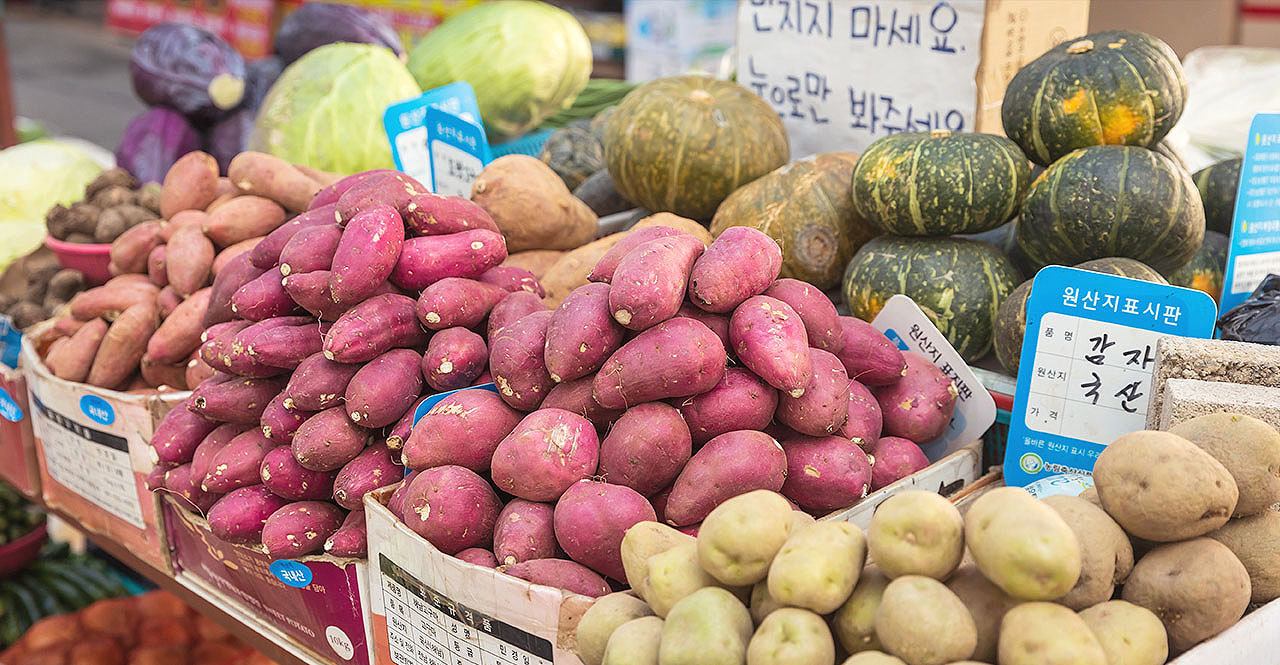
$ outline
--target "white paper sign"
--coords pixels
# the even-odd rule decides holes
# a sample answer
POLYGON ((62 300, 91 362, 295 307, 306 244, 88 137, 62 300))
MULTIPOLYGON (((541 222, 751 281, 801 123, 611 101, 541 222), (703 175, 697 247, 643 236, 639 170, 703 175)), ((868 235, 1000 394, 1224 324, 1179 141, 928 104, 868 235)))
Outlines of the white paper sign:
POLYGON ((793 159, 829 150, 861 152, 874 140, 895 132, 932 130, 973 131, 977 96, 976 74, 980 59, 985 3, 981 0, 742 0, 739 4, 737 39, 737 81, 763 97, 781 116, 789 134, 793 159))

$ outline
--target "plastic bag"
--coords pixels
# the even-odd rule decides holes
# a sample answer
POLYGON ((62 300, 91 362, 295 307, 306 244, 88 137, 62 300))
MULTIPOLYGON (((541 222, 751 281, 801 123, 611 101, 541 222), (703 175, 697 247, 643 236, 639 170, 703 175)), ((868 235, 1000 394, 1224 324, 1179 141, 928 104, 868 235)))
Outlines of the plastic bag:
POLYGON ((1280 80, 1280 49, 1231 46, 1214 46, 1197 49, 1188 54, 1183 64, 1188 84, 1188 98, 1183 115, 1166 140, 1182 153, 1190 170, 1194 172, 1218 161, 1241 156, 1247 141, 1250 124, 1255 114, 1280 111, 1280 87, 1269 83, 1280 80))
POLYGON ((1280 345, 1280 275, 1270 274, 1252 293, 1246 301, 1223 314, 1216 324, 1222 332, 1221 338, 1225 340, 1240 341, 1273 345, 1280 345))

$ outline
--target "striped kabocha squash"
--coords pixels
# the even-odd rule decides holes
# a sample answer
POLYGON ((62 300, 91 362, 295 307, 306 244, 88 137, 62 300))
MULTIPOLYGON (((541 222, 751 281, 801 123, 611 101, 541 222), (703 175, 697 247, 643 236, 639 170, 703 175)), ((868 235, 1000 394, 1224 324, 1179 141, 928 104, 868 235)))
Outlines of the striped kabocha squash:
POLYGON ((1235 203, 1238 193, 1242 158, 1235 158, 1215 163, 1193 174, 1192 178, 1199 192, 1205 211, 1206 229, 1228 235, 1232 233, 1235 203))
POLYGON ((1030 169, 1025 157, 1015 143, 1004 137, 986 134, 953 134, 945 129, 928 133, 898 133, 877 140, 867 148, 854 170, 852 187, 854 205, 859 214, 890 234, 909 236, 932 236, 983 232, 999 226, 1013 217, 1026 193, 1030 179, 1030 169))
POLYGON ((991 349, 993 325, 998 307, 1022 278, 1005 254, 991 244, 962 238, 879 236, 866 243, 852 258, 844 276, 843 291, 846 303, 854 316, 869 321, 876 316, 890 297, 897 294, 907 295, 915 301, 965 360, 972 362, 986 355, 991 349))
POLYGON ((1229 249, 1229 238, 1225 235, 1215 231, 1206 231, 1204 240, 1199 251, 1187 265, 1170 275, 1168 279, 1169 283, 1201 291, 1213 297, 1217 302, 1220 298, 1224 282, 1224 275, 1229 249))
POLYGON ((1204 234, 1204 210, 1189 174, 1162 155, 1148 149, 1124 146, 1098 146, 1077 150, 1054 163, 1030 186, 1017 226, 1017 244, 1035 270, 1050 264, 1070 265, 1094 259, 1117 256, 1137 259, 1166 274, 1186 265, 1198 250, 1204 234))
POLYGON ((540 160, 547 164, 564 181, 567 188, 573 191, 589 177, 604 168, 603 148, 600 142, 589 129, 571 126, 555 130, 547 140, 538 156, 540 160))
POLYGON ((1153 146, 1169 132, 1183 112, 1188 86, 1175 51, 1158 38, 1136 31, 1105 31, 1061 43, 1022 68, 1008 84, 1001 107, 1004 131, 1035 162, 1048 165, 1077 148, 1099 145, 1153 146))
POLYGON ((636 88, 618 105, 606 124, 604 144, 606 162, 617 191, 630 201, 653 212, 669 212, 706 222, 711 219, 720 203, 737 188, 785 164, 789 158, 789 145, 786 131, 777 113, 761 98, 737 83, 696 75, 655 79, 636 88))
MULTIPOLYGON (((1026 306, 1033 284, 1033 279, 1029 279, 1020 285, 1000 304, 995 323, 994 336, 994 346, 997 359, 1006 370, 1015 375, 1018 371, 1026 323, 1026 306)), ((1168 283, 1162 275, 1143 263, 1133 259, 1114 257, 1084 262, 1073 267, 1085 270, 1163 284, 1168 283)))
POLYGON ((791 162, 739 188, 720 205, 711 223, 711 233, 717 236, 730 226, 748 226, 763 232, 777 241, 783 252, 782 276, 807 281, 825 290, 837 287, 844 267, 857 249, 879 232, 854 211, 849 185, 858 156, 852 153, 822 153, 791 162))

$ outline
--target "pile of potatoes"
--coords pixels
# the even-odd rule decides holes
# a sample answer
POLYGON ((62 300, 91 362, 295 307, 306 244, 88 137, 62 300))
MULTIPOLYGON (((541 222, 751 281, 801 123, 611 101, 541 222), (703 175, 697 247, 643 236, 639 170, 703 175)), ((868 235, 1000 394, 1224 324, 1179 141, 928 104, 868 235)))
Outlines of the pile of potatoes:
POLYGON ((46 221, 49 234, 56 239, 74 243, 93 244, 111 243, 128 230, 144 222, 161 218, 160 198, 161 187, 153 182, 139 188, 135 178, 126 169, 114 168, 103 172, 86 187, 84 200, 67 207, 56 205, 47 212, 46 221))
POLYGON ((23 330, 56 314, 77 293, 85 289, 86 280, 81 271, 61 268, 49 250, 42 248, 13 263, 6 269, 4 277, 0 277, 0 282, 10 282, 10 271, 17 271, 15 279, 20 279, 25 286, 20 294, 8 295, 0 294, 0 312, 10 317, 14 329, 23 330))

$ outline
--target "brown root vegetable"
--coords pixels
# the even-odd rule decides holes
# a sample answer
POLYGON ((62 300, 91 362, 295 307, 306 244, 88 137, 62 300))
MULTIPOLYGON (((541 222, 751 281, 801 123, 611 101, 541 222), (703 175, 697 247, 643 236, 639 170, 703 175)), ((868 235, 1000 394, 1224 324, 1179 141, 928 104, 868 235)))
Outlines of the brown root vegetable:
POLYGON ((595 236, 598 219, 586 204, 575 198, 555 172, 537 158, 525 155, 506 155, 495 160, 485 167, 473 184, 470 198, 488 213, 508 240, 508 251, 516 252, 534 249, 572 249, 590 242, 595 236))

